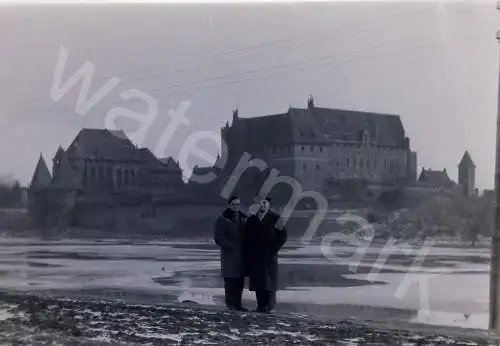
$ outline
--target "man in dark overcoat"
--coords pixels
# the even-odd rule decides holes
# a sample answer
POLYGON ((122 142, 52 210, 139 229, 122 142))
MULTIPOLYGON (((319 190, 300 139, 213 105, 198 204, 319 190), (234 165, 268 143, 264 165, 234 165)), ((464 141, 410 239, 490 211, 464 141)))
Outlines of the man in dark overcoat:
POLYGON ((225 293, 225 302, 228 309, 239 311, 248 311, 242 305, 242 294, 244 286, 243 245, 243 228, 247 217, 240 211, 240 199, 234 196, 229 199, 228 207, 216 221, 214 239, 216 243, 220 248, 221 268, 221 274, 224 279, 225 293))
POLYGON ((278 286, 278 252, 286 242, 287 238, 287 230, 283 227, 278 214, 270 210, 270 199, 267 198, 260 201, 257 213, 248 217, 244 230, 244 252, 245 272, 249 277, 250 290, 256 292, 257 308, 256 312, 269 313, 274 309, 275 297, 278 286))

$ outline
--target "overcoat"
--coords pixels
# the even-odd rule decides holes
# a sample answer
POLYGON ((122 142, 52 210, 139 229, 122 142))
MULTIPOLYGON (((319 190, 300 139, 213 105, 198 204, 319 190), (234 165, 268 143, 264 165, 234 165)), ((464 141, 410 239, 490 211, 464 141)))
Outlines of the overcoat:
POLYGON ((269 211, 262 220, 256 215, 249 216, 244 228, 244 242, 243 249, 245 273, 249 278, 250 290, 276 291, 278 287, 278 252, 286 242, 287 238, 287 231, 285 227, 278 229, 275 225, 279 217, 276 213, 269 211))
POLYGON ((227 209, 221 216, 219 216, 215 224, 214 240, 220 248, 221 274, 223 278, 240 278, 244 276, 243 255, 243 229, 246 219, 245 215, 241 212, 237 214, 227 209))

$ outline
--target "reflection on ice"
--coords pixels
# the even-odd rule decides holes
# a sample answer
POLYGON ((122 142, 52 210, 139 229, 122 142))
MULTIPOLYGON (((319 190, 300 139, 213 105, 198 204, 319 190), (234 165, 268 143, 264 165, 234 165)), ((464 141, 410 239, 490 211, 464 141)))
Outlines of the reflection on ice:
MULTIPOLYGON (((401 251, 390 257, 385 264, 374 266, 379 253, 385 251, 380 247, 369 248, 356 274, 350 272, 347 264, 331 262, 323 256, 320 246, 315 245, 301 246, 291 243, 282 251, 280 258, 281 289, 278 293, 279 309, 298 312, 298 306, 304 306, 303 311, 346 317, 373 318, 368 311, 384 309, 403 309, 408 312, 406 318, 414 315, 413 322, 478 327, 486 326, 485 317, 488 310, 488 250, 475 249, 432 248, 423 268, 410 269, 416 257, 404 255, 401 251), (394 294, 409 272, 431 274, 430 289, 430 308, 433 312, 430 316, 417 312, 422 308, 417 284, 413 283, 400 299, 394 294), (370 283, 367 276, 375 268, 377 285, 370 283), (367 310, 352 312, 363 305, 367 310)), ((188 301, 206 305, 223 304, 223 285, 220 275, 219 251, 215 245, 204 242, 183 242, 79 241, 53 241, 47 242, 28 240, 10 239, 0 241, 0 289, 30 291, 87 292, 91 291, 103 295, 113 291, 126 292, 130 297, 139 296, 157 297, 165 295, 172 301, 188 301)), ((355 250, 352 246, 335 245, 335 256, 347 256, 355 250)), ((251 306, 255 300, 253 292, 244 291, 244 300, 251 306)))

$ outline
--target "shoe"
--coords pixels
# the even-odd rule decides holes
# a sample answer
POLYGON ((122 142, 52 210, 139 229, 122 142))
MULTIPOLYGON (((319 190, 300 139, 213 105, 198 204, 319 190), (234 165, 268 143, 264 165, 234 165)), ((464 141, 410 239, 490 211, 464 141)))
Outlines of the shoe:
POLYGON ((240 307, 236 307, 236 310, 242 312, 248 312, 248 309, 242 306, 238 306, 240 307))

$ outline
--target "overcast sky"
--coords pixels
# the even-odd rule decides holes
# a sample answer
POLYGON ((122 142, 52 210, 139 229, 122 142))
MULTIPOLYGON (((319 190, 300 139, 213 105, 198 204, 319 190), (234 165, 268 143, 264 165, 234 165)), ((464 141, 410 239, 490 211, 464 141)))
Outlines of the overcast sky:
MULTIPOLYGON (((29 183, 40 151, 49 162, 60 143, 65 149, 81 127, 103 128, 106 114, 115 107, 125 107, 138 112, 146 111, 144 101, 122 101, 119 94, 128 89, 137 89, 159 100, 159 116, 143 144, 154 150, 169 120, 168 112, 184 101, 191 102, 186 115, 192 123, 188 126, 181 126, 168 146, 165 155, 177 156, 186 136, 198 130, 218 131, 231 116, 233 106, 238 105, 241 116, 250 117, 286 111, 289 106, 305 107, 307 96, 311 93, 319 106, 400 114, 413 150, 417 150, 419 167, 446 169, 455 180, 457 164, 465 150, 469 150, 477 166, 476 178, 479 188, 493 187, 498 67, 498 52, 494 34, 499 27, 495 1, 441 2, 366 3, 269 5, 202 5, 12 6, 0 6, 0 163, 0 174, 15 176, 24 184, 29 183), (75 113, 80 84, 58 101, 51 100, 50 92, 61 46, 67 47, 68 57, 63 81, 87 61, 95 65, 95 74, 89 93, 90 97, 112 77, 120 78, 120 83, 85 115, 75 113)), ((137 128, 137 123, 123 118, 116 122, 128 132, 137 128)), ((205 147, 215 153, 216 145, 207 140, 205 147)))

